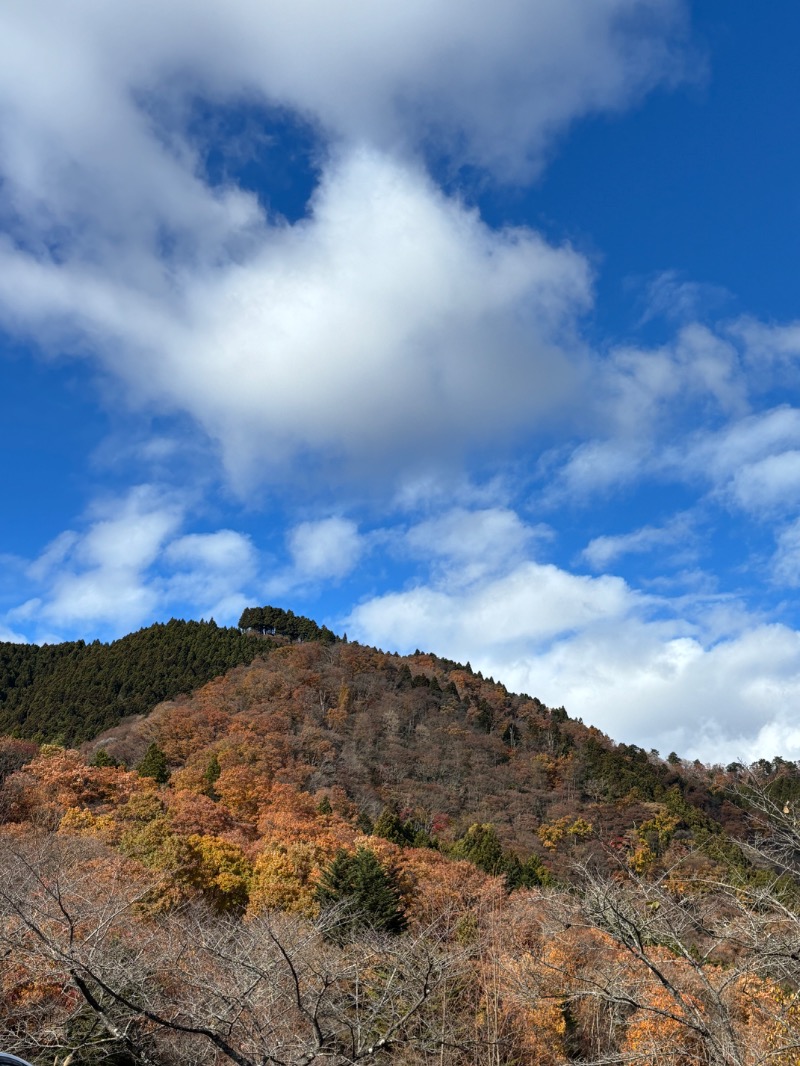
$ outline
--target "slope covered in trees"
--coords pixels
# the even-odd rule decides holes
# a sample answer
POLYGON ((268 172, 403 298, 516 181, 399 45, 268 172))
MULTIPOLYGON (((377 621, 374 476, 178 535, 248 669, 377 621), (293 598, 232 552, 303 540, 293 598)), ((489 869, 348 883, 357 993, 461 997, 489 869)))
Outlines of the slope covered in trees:
POLYGON ((0 733, 79 744, 116 724, 122 717, 149 712, 158 702, 194 688, 238 664, 247 663, 266 649, 235 629, 219 627, 213 622, 173 621, 153 625, 109 644, 81 641, 43 646, 0 643, 0 733))
POLYGON ((110 756, 135 765, 153 740, 157 741, 181 787, 199 788, 212 762, 221 769, 214 788, 223 796, 229 779, 235 779, 239 804, 276 782, 322 797, 339 790, 357 807, 365 825, 375 822, 388 809, 400 821, 383 835, 397 843, 433 836, 452 841, 475 824, 492 824, 501 844, 525 857, 534 853, 557 867, 605 846, 619 846, 634 823, 640 827, 642 857, 660 854, 672 838, 718 837, 726 827, 735 831, 742 814, 726 793, 729 774, 664 759, 630 745, 615 745, 597 730, 569 718, 563 708, 548 708, 534 698, 516 695, 460 665, 423 654, 402 658, 350 643, 328 645, 312 642, 282 646, 185 697, 161 705, 148 719, 101 743, 110 756), (662 807, 673 827, 648 838, 648 827, 662 807))
POLYGON ((515 695, 464 666, 421 653, 403 658, 342 641, 293 643, 239 637, 257 658, 157 706, 149 716, 125 720, 77 750, 0 737, 0 1045, 41 1063, 194 1066, 405 1064, 542 1066, 595 1062, 795 1066, 800 1036, 800 831, 794 814, 800 771, 787 761, 713 769, 619 744, 533 698, 515 695))

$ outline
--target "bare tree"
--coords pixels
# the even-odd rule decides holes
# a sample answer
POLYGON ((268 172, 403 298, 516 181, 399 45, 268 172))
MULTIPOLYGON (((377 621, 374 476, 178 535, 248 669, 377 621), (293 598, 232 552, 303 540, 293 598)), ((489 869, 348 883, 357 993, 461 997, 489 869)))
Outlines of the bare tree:
POLYGON ((324 922, 336 920, 335 912, 316 925, 281 913, 248 920, 214 914, 202 905, 165 907, 164 885, 95 842, 45 833, 34 840, 4 842, 0 856, 0 942, 3 952, 3 992, 12 1008, 0 1025, 3 1044, 22 1053, 76 1053, 86 1062, 94 1052, 114 1053, 135 1064, 208 1064, 232 1061, 241 1066, 309 1066, 312 1062, 338 1066, 393 1058, 411 1063, 415 1054, 439 1052, 449 1040, 440 1028, 439 992, 465 965, 464 953, 449 948, 434 928, 396 938, 364 933, 350 943, 338 944, 327 938, 324 922))
POLYGON ((622 870, 616 878, 584 868, 576 872, 577 884, 572 892, 539 892, 529 906, 537 921, 538 943, 512 971, 518 991, 529 1003, 547 1001, 558 1003, 568 1024, 571 1057, 583 1062, 707 1063, 711 1066, 750 1066, 795 1063, 800 1042, 800 926, 796 885, 790 897, 778 876, 723 879, 688 862, 651 881, 622 870))

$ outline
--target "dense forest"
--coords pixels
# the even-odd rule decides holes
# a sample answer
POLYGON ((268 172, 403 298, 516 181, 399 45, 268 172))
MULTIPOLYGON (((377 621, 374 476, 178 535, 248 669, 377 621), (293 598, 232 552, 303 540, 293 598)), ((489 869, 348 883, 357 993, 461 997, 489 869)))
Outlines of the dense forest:
POLYGON ((295 615, 293 611, 267 605, 263 607, 249 607, 244 610, 239 620, 239 628, 246 631, 259 633, 263 635, 276 635, 299 641, 315 640, 327 644, 334 643, 340 639, 327 626, 320 626, 313 620, 303 615, 295 615))
POLYGON ((241 628, 270 633, 266 639, 193 622, 151 628, 111 645, 67 645, 9 657, 2 694, 16 733, 0 740, 0 1046, 41 1064, 134 1066, 401 1063, 447 1066, 547 1066, 559 1063, 796 1064, 800 1035, 800 832, 795 816, 800 769, 786 760, 713 768, 619 743, 532 697, 513 694, 465 666, 422 653, 402 658, 309 630, 289 631, 291 613, 254 607, 241 628), (98 713, 128 661, 136 702, 98 713), (63 737, 81 749, 48 741, 47 697, 63 737), (18 715, 25 702, 15 691, 38 692, 36 717, 18 715), (147 642, 156 676, 147 681, 147 642), (193 691, 189 665, 204 676, 193 691), (75 708, 98 709, 80 720, 75 708))
POLYGON ((338 639, 329 629, 293 612, 269 606, 244 610, 238 629, 218 627, 216 623, 174 620, 164 624, 156 624, 109 644, 79 641, 43 646, 0 642, 0 733, 35 739, 73 744, 88 740, 125 717, 149 712, 157 703, 189 691, 238 664, 247 663, 266 650, 240 630, 294 640, 318 640, 331 643, 338 639))

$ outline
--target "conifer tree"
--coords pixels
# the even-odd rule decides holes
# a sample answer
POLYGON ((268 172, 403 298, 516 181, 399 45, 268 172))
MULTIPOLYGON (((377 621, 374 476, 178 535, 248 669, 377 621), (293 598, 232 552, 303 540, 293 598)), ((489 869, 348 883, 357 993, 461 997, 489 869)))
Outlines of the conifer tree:
POLYGON ((165 784, 170 777, 166 756, 164 752, 154 740, 149 746, 137 768, 140 777, 150 777, 160 784, 165 784))
POLYGON ((317 899, 323 908, 338 911, 335 928, 329 935, 330 939, 342 942, 363 928, 371 928, 379 932, 397 934, 403 931, 407 923, 402 906, 397 876, 394 870, 384 868, 370 849, 360 847, 352 855, 341 849, 323 872, 316 893, 317 899))

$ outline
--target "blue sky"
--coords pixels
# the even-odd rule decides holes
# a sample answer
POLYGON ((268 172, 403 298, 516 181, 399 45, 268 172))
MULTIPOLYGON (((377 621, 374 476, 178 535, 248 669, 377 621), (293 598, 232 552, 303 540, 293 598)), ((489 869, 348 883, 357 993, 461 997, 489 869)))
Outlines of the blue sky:
POLYGON ((38 641, 115 636, 174 615, 234 623, 246 604, 276 602, 385 649, 436 651, 559 706, 621 740, 708 761, 800 756, 800 449, 798 273, 800 80, 797 5, 627 0, 408 0, 404 5, 236 0, 221 3, 10 0, 0 14, 0 436, 0 639, 38 641))

